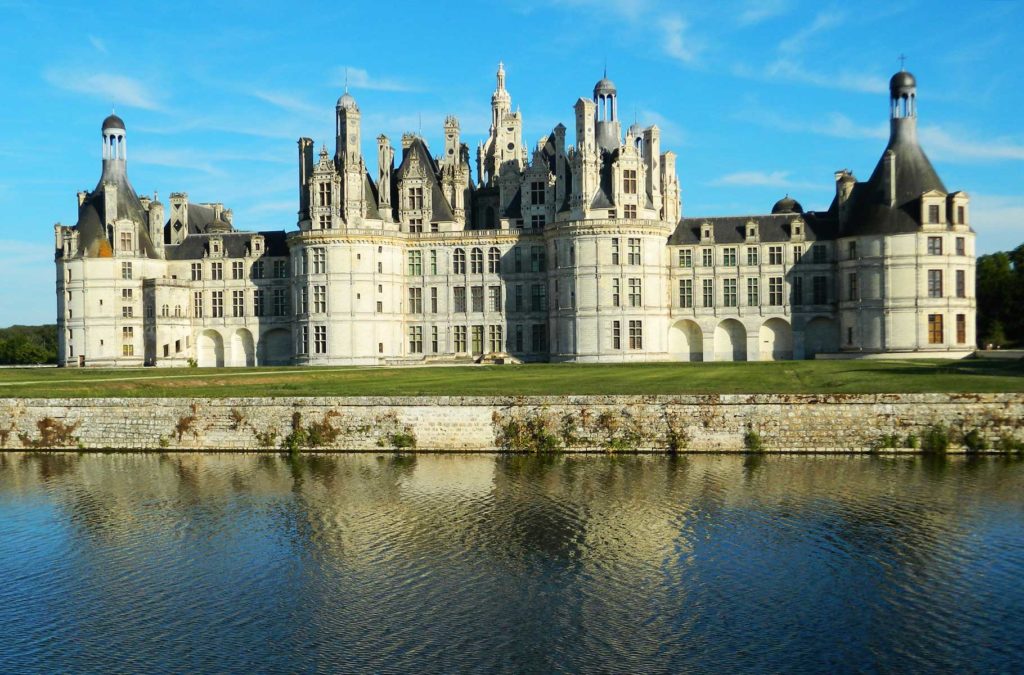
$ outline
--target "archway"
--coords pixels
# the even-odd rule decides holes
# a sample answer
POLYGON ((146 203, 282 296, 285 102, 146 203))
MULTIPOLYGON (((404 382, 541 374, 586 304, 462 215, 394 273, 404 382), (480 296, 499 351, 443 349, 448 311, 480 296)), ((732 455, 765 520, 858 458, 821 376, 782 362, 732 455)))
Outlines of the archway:
POLYGON ((231 344, 231 364, 234 366, 243 366, 250 367, 255 366, 255 356, 254 341, 251 333, 248 329, 240 328, 235 331, 232 337, 231 344))
POLYGON ((670 328, 669 337, 669 347, 670 355, 674 360, 699 362, 703 360, 703 333, 698 324, 691 320, 682 320, 677 322, 670 328))
POLYGON ((205 330, 199 336, 197 343, 197 362, 200 367, 224 367, 224 344, 222 336, 216 330, 205 330))
POLYGON ((819 353, 833 353, 839 351, 839 341, 838 328, 833 320, 823 317, 817 317, 808 322, 804 329, 804 348, 805 358, 812 359, 819 353))
POLYGON ((260 345, 260 364, 265 365, 289 365, 292 359, 291 332, 284 328, 274 328, 264 333, 260 345))
POLYGON ((767 320, 760 328, 760 360, 789 360, 793 358, 793 337, 792 328, 788 322, 778 317, 767 320))
POLYGON ((746 337, 746 330, 740 322, 734 319, 726 319, 719 324, 715 330, 714 340, 716 361, 743 361, 747 360, 746 337))

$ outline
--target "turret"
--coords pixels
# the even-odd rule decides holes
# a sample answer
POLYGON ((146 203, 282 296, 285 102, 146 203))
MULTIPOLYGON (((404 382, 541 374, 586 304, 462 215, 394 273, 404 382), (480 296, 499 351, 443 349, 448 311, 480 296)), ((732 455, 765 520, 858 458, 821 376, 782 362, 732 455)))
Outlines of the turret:
POLYGON ((598 146, 602 149, 610 152, 619 148, 621 141, 621 132, 617 109, 617 89, 606 73, 604 77, 594 86, 593 99, 595 105, 596 141, 598 146))
POLYGON ((126 131, 124 121, 115 114, 111 114, 101 122, 103 141, 102 156, 103 181, 112 181, 126 175, 126 131))

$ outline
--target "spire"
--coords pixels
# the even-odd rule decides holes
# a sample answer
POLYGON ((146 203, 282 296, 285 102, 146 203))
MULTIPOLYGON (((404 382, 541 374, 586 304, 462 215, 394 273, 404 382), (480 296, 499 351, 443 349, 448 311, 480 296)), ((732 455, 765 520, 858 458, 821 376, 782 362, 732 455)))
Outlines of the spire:
POLYGON ((505 73, 502 61, 499 61, 497 73, 497 91, 502 93, 505 89, 505 73))

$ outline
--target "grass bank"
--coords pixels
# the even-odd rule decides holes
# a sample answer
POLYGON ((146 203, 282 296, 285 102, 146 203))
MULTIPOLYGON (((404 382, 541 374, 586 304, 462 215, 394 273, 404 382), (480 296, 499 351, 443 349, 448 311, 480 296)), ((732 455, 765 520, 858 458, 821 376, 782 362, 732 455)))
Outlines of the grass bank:
POLYGON ((361 396, 472 395, 596 395, 609 394, 642 395, 784 393, 835 393, 1024 392, 1024 362, 984 360, 917 360, 895 361, 800 361, 753 363, 591 364, 539 364, 535 365, 398 368, 345 367, 325 368, 157 369, 106 370, 76 369, 0 369, 0 398, 131 397, 361 396))

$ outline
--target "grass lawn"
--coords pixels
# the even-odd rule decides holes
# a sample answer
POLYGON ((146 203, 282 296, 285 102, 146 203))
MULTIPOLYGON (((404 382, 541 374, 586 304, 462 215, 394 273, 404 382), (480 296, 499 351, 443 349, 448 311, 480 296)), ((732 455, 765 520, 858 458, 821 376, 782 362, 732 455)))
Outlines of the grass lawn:
POLYGON ((864 360, 856 361, 800 361, 753 363, 591 364, 538 364, 534 365, 391 368, 374 367, 91 370, 46 368, 24 369, 0 369, 0 398, 23 397, 192 397, 416 395, 519 395, 765 393, 817 393, 1024 392, 1024 362, 987 360, 864 360))

